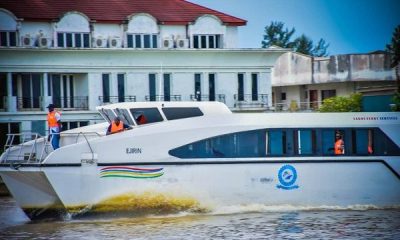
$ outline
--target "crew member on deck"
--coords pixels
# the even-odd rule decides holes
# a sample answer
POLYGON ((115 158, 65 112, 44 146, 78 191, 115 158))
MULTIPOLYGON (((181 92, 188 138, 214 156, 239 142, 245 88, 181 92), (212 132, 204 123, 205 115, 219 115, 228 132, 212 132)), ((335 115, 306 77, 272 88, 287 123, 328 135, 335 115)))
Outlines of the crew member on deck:
POLYGON ((115 117, 113 121, 111 123, 107 130, 106 135, 117 133, 122 131, 132 129, 132 127, 126 124, 122 123, 119 117, 115 117))
POLYGON ((343 155, 345 153, 345 149, 344 142, 342 138, 342 134, 340 132, 336 132, 336 137, 334 147, 334 151, 335 155, 343 155))
POLYGON ((61 113, 57 111, 55 111, 55 105, 50 103, 47 107, 49 112, 48 113, 47 118, 49 130, 49 141, 51 141, 52 146, 54 150, 58 149, 59 147, 60 136, 61 126, 61 113))

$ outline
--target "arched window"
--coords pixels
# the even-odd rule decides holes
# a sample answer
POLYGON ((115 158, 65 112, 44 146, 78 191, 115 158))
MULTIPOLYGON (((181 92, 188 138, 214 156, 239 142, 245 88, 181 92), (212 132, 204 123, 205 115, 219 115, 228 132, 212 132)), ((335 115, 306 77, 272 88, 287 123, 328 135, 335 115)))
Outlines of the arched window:
POLYGON ((142 14, 136 14, 131 17, 128 26, 126 34, 126 47, 131 48, 158 48, 159 44, 158 45, 159 37, 159 29, 157 24, 157 20, 149 14, 140 13, 142 14))
POLYGON ((0 9, 0 47, 8 47, 17 46, 17 28, 18 22, 17 24, 17 19, 12 13, 5 9, 0 9))
POLYGON ((190 35, 191 35, 192 48, 223 48, 223 37, 226 31, 226 27, 223 24, 221 20, 215 16, 211 15, 203 15, 197 19, 193 25, 189 26, 190 35))
POLYGON ((63 16, 57 24, 56 30, 57 32, 57 47, 67 47, 86 48, 90 48, 90 30, 89 19, 84 14, 77 12, 68 12, 63 16))

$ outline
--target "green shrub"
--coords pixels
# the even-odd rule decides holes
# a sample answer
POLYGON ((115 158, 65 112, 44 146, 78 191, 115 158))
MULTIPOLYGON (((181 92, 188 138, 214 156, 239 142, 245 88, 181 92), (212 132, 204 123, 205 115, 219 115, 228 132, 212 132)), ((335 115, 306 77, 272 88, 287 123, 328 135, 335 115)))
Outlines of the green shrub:
POLYGON ((346 97, 338 96, 330 98, 323 100, 323 102, 320 108, 319 109, 320 112, 361 112, 362 107, 362 94, 358 93, 356 93, 346 97))

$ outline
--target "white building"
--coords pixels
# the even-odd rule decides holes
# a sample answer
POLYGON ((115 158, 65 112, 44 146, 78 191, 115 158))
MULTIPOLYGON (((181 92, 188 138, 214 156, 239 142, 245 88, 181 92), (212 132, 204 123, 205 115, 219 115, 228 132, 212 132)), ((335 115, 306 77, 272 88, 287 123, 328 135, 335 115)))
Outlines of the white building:
POLYGON ((237 49, 238 27, 245 25, 247 21, 185 1, 169 0, 117 0, 69 1, 61 0, 25 1, 4 0, 0 2, 0 130, 1 134, 0 145, 5 143, 5 133, 10 132, 30 131, 45 134, 46 126, 46 106, 53 102, 62 112, 62 119, 65 130, 100 120, 95 107, 102 104, 125 101, 188 101, 192 100, 205 101, 223 101, 230 108, 237 111, 266 109, 271 106, 271 75, 276 59, 287 51, 283 49, 237 49))

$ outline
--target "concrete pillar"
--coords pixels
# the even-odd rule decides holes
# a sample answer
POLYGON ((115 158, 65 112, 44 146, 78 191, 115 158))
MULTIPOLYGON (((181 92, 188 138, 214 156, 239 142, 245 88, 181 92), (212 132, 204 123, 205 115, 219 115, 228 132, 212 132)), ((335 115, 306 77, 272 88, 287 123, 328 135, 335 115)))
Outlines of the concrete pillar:
POLYGON ((204 76, 202 80, 201 87, 202 95, 206 95, 209 97, 202 99, 202 101, 208 101, 210 96, 209 95, 209 76, 210 72, 204 72, 203 75, 204 76))
POLYGON ((9 112, 16 112, 17 110, 17 98, 16 96, 12 96, 12 73, 10 72, 8 73, 7 74, 7 89, 6 106, 6 111, 9 112))
POLYGON ((158 92, 159 97, 157 98, 156 96, 156 101, 163 100, 164 100, 161 96, 165 97, 164 96, 164 74, 162 69, 160 72, 161 73, 156 74, 158 75, 158 78, 156 78, 156 95, 158 92))
POLYGON ((44 111, 47 111, 46 107, 51 103, 52 103, 52 98, 53 97, 49 96, 48 87, 48 73, 43 73, 42 80, 43 92, 43 96, 41 105, 41 109, 44 111))
POLYGON ((100 73, 88 73, 88 80, 87 78, 88 84, 88 89, 90 89, 89 93, 88 94, 89 101, 88 104, 89 110, 96 110, 96 106, 102 105, 101 104, 101 102, 99 100, 99 96, 102 96, 102 74, 100 73))

